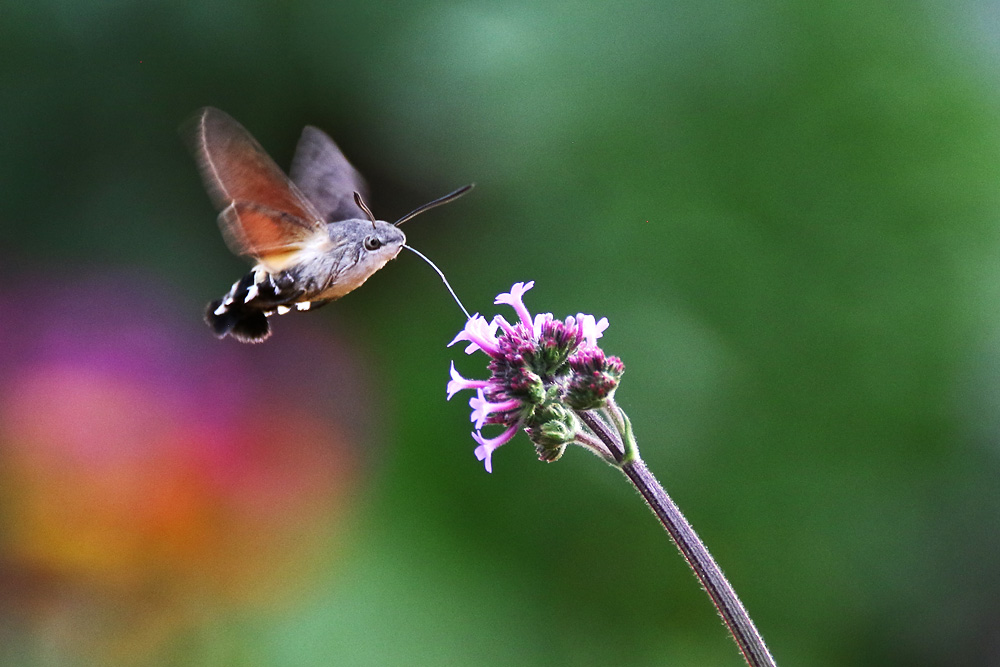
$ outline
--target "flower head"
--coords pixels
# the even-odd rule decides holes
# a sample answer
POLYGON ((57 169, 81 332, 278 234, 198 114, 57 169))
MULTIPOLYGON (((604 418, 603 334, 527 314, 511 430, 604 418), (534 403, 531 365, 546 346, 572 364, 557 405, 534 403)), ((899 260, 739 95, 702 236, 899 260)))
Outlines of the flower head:
POLYGON ((449 400, 456 392, 468 389, 477 393, 470 401, 471 419, 475 424, 476 457, 483 462, 488 472, 492 471, 491 454, 523 429, 532 441, 541 460, 554 461, 560 457, 567 444, 580 441, 580 422, 574 411, 601 408, 613 394, 624 368, 619 358, 606 356, 596 343, 608 326, 608 319, 582 313, 560 320, 547 313, 531 316, 523 301, 524 294, 534 286, 533 282, 515 283, 509 292, 498 295, 494 303, 509 305, 518 317, 512 324, 499 314, 489 322, 479 314, 474 315, 449 345, 465 341, 467 355, 480 350, 489 356, 490 379, 468 380, 459 375, 452 362, 447 390, 449 400), (480 432, 487 423, 503 426, 504 430, 493 438, 485 438, 480 432))

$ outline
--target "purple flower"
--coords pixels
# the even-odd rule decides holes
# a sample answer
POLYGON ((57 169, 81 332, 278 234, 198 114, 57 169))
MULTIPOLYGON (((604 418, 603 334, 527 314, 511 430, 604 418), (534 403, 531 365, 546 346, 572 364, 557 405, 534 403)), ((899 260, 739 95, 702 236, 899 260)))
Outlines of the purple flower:
POLYGON ((490 439, 484 438, 479 431, 473 432, 472 437, 479 445, 474 452, 478 460, 483 461, 487 472, 492 473, 492 464, 491 459, 493 451, 513 438, 520 426, 520 423, 515 423, 502 433, 494 438, 490 439))
POLYGON ((559 321, 548 312, 532 317, 523 301, 523 295, 535 285, 530 282, 514 284, 509 292, 498 295, 494 303, 509 305, 518 316, 513 324, 499 314, 489 322, 479 314, 472 316, 451 343, 467 342, 465 353, 484 352, 489 358, 490 379, 472 380, 460 376, 452 362, 447 390, 448 399, 463 389, 477 392, 470 402, 470 420, 476 424, 473 438, 478 444, 474 454, 492 472, 491 454, 523 429, 534 443, 540 460, 556 461, 569 443, 580 442, 580 423, 574 411, 601 408, 612 395, 624 368, 618 357, 606 357, 596 343, 608 326, 608 320, 581 313, 559 321), (488 439, 480 432, 488 423, 505 427, 499 435, 488 439))
POLYGON ((467 355, 480 349, 493 357, 498 351, 498 341, 495 333, 498 326, 496 319, 491 323, 487 323, 485 319, 477 313, 470 318, 463 329, 447 346, 450 346, 460 341, 466 341, 470 343, 465 349, 467 355))
POLYGON ((469 380, 462 377, 456 370, 454 366, 454 362, 452 362, 450 371, 452 379, 447 386, 447 399, 449 400, 459 391, 467 389, 480 389, 488 386, 488 381, 484 380, 469 380))
POLYGON ((532 319, 527 309, 523 303, 523 295, 534 286, 534 281, 530 281, 526 283, 515 283, 512 287, 510 292, 499 294, 494 301, 495 305, 505 304, 511 306, 515 311, 525 326, 532 327, 532 319))

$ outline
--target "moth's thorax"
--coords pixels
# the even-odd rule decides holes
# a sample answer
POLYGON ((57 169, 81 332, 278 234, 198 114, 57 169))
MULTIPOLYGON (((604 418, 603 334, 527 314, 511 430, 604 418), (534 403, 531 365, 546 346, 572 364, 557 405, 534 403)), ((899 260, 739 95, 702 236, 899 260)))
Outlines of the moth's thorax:
POLYGON ((287 267, 286 273, 293 276, 299 287, 305 291, 303 299, 312 300, 340 298, 358 287, 399 253, 406 239, 403 232, 389 223, 378 221, 374 224, 368 220, 349 220, 327 224, 327 233, 321 241, 304 247, 298 252, 293 265, 287 267))

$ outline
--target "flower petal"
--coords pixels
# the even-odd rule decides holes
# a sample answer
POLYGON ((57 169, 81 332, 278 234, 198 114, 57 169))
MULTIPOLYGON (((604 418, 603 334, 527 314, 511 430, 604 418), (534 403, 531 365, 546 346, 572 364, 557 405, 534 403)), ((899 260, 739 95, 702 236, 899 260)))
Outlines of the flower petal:
POLYGON ((528 311, 523 302, 523 295, 534 286, 534 281, 520 282, 513 285, 510 292, 499 294, 494 301, 495 304, 505 304, 512 307, 526 327, 532 327, 532 319, 528 311))
POLYGON ((502 315, 496 314, 493 319, 492 323, 497 325, 506 333, 509 338, 515 335, 515 331, 514 326, 509 323, 502 315))
POLYGON ((578 313, 577 318, 581 325, 582 333, 584 341, 584 345, 591 347, 597 346, 597 339, 602 337, 604 331, 608 328, 609 324, 607 317, 602 317, 598 322, 593 315, 578 313))
POLYGON ((520 420, 510 426, 502 433, 496 437, 487 439, 482 436, 479 431, 472 433, 473 438, 479 445, 475 450, 475 454, 478 460, 483 461, 487 472, 492 474, 492 467, 491 458, 493 451, 512 439, 521 425, 520 420))
POLYGON ((469 404, 473 410, 470 416, 470 420, 476 423, 477 430, 482 428, 486 421, 493 413, 500 412, 505 412, 515 410, 521 406, 521 400, 512 398, 508 400, 497 403, 491 403, 485 397, 485 393, 481 387, 477 392, 477 396, 470 399, 469 404))
POLYGON ((468 320, 462 330, 448 345, 449 347, 460 341, 466 341, 470 343, 465 350, 466 354, 471 354, 476 351, 480 350, 491 356, 496 356, 499 352, 499 344, 495 334, 498 324, 487 322, 485 318, 477 313, 468 320))
POLYGON ((474 389, 485 388, 490 384, 489 380, 472 380, 463 378, 456 370, 452 360, 450 371, 451 379, 447 385, 447 400, 449 400, 459 391, 470 389, 474 389))

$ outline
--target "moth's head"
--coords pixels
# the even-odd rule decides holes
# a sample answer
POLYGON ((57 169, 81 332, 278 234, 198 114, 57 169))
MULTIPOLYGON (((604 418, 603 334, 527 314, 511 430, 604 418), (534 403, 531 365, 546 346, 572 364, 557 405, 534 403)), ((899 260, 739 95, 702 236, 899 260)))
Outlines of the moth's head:
POLYGON ((406 241, 405 235, 398 227, 383 221, 375 221, 373 226, 367 222, 363 223, 368 228, 362 242, 363 248, 375 258, 383 258, 382 264, 392 259, 399 253, 406 241))
POLYGON ((343 247, 350 248, 350 256, 370 272, 376 271, 399 253, 406 240, 405 234, 398 228, 386 222, 355 219, 328 224, 328 232, 334 247, 343 247))

